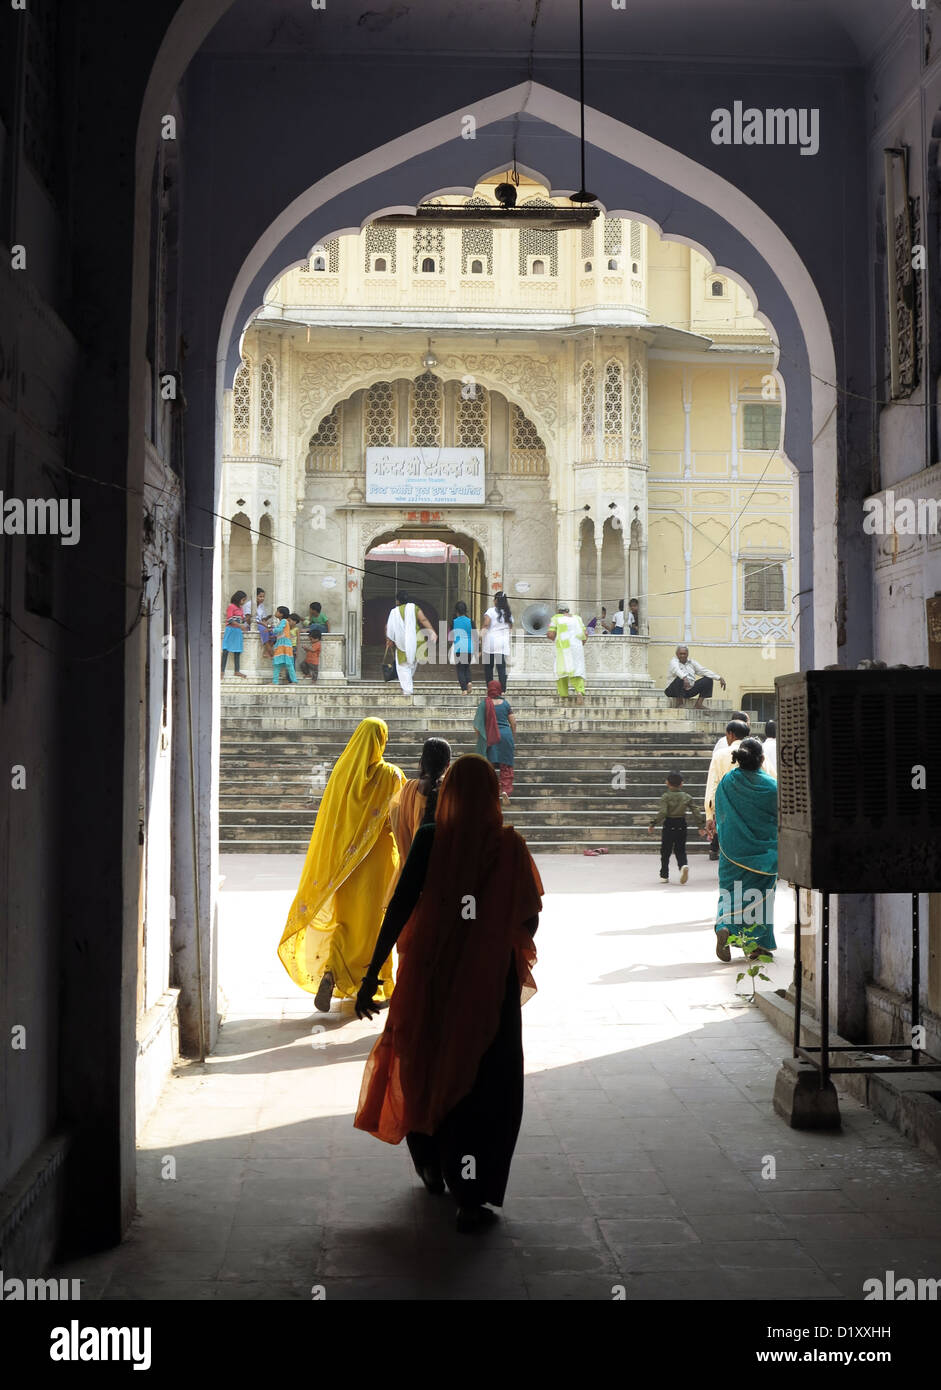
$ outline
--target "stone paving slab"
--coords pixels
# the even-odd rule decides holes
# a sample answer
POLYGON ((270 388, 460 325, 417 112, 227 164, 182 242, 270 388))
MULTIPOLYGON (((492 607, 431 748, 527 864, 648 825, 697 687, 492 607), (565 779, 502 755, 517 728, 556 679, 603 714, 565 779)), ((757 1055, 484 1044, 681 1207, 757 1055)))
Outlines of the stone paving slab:
MULTIPOLYGON (((894 1270, 897 1278, 941 1276, 941 1167, 852 1099, 841 1098, 842 1133, 813 1135, 790 1130, 771 1111, 772 1081, 787 1046, 768 1022, 736 995, 736 965, 717 961, 711 924, 716 894, 715 867, 697 863, 688 886, 659 884, 657 856, 545 857, 539 861, 548 896, 537 939, 539 992, 525 1007, 526 1111, 501 1221, 479 1238, 457 1236, 449 1197, 429 1198, 415 1178, 405 1148, 382 1145, 351 1127, 363 1064, 382 1021, 358 1022, 347 1004, 324 1016, 286 979, 275 950, 302 858, 222 857, 220 980, 229 1009, 216 1052, 205 1065, 181 1065, 139 1140, 138 1218, 121 1248, 53 1271, 82 1279, 85 1299, 308 1300, 320 1285, 328 1299, 611 1300, 619 1286, 636 1300, 861 1299, 864 1280, 894 1270)), ((781 886, 776 917, 779 952, 769 971, 776 988, 791 978, 792 894, 781 886)))

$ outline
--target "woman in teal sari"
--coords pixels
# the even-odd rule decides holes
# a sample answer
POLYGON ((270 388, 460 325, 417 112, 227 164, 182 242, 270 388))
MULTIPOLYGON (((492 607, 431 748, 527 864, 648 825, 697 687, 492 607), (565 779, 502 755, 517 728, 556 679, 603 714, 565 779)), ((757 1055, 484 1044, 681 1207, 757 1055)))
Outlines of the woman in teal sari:
POLYGON ((490 680, 487 686, 487 695, 479 701, 474 723, 478 736, 476 752, 480 755, 487 758, 494 766, 499 778, 501 801, 508 803, 513 791, 516 721, 510 705, 503 694, 502 687, 499 680, 490 680))
POLYGON ((777 782, 761 768, 764 758, 761 742, 751 737, 743 739, 732 755, 734 767, 719 781, 715 794, 715 811, 719 842, 719 903, 715 927, 717 956, 726 962, 732 958, 728 942, 730 935, 745 939, 748 959, 770 954, 776 947, 773 930, 774 903, 777 878, 777 782))

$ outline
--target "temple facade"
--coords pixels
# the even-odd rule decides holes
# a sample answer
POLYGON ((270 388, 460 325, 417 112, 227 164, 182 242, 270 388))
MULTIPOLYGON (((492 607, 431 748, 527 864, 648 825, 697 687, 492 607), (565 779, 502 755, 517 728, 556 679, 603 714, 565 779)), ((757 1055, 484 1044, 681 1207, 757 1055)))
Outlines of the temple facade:
MULTIPOLYGON (((774 677, 795 668, 793 469, 781 451, 782 415, 772 342, 743 290, 688 246, 662 241, 640 221, 603 215, 587 230, 416 229, 373 225, 314 247, 307 262, 282 275, 244 335, 242 363, 225 401, 223 487, 223 591, 266 589, 268 607, 283 603, 302 614, 318 599, 345 643, 330 668, 349 679, 373 671, 391 594, 404 583, 437 626, 462 598, 478 623, 494 590, 504 588, 520 618, 565 600, 588 621, 605 607, 610 621, 620 600, 639 599, 640 639, 619 650, 593 643, 588 667, 599 679, 663 685, 674 646, 685 641, 698 661, 725 676, 734 702, 771 703, 774 677)), ((532 676, 551 675, 550 653, 529 643, 519 651, 532 676)), ((521 178, 518 206, 551 204, 547 188, 521 178)), ((471 204, 493 203, 497 176, 475 189, 471 204)))

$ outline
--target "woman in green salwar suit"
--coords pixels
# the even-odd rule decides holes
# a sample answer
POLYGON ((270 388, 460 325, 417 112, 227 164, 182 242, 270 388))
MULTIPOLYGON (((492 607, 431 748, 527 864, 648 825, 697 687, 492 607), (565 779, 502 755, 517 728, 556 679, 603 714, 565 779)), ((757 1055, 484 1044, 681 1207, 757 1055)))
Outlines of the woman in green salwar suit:
POLYGON ((764 758, 761 742, 749 736, 733 752, 733 768, 719 781, 715 795, 716 824, 719 838, 719 902, 715 928, 717 937, 716 954, 723 960, 730 960, 729 935, 747 939, 746 954, 750 957, 769 953, 776 948, 773 929, 774 906, 777 877, 777 781, 761 769, 764 758))

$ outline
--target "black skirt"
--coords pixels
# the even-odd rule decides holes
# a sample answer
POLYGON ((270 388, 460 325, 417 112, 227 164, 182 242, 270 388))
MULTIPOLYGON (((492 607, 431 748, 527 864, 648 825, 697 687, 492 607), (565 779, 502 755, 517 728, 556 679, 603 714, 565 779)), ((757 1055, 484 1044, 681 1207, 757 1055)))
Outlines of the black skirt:
POLYGON ((514 957, 510 963, 497 1034, 482 1058, 473 1087, 444 1119, 433 1137, 411 1132, 406 1138, 416 1170, 430 1166, 440 1170, 448 1187, 461 1206, 502 1205, 523 1111, 523 1061, 520 986, 514 957))

